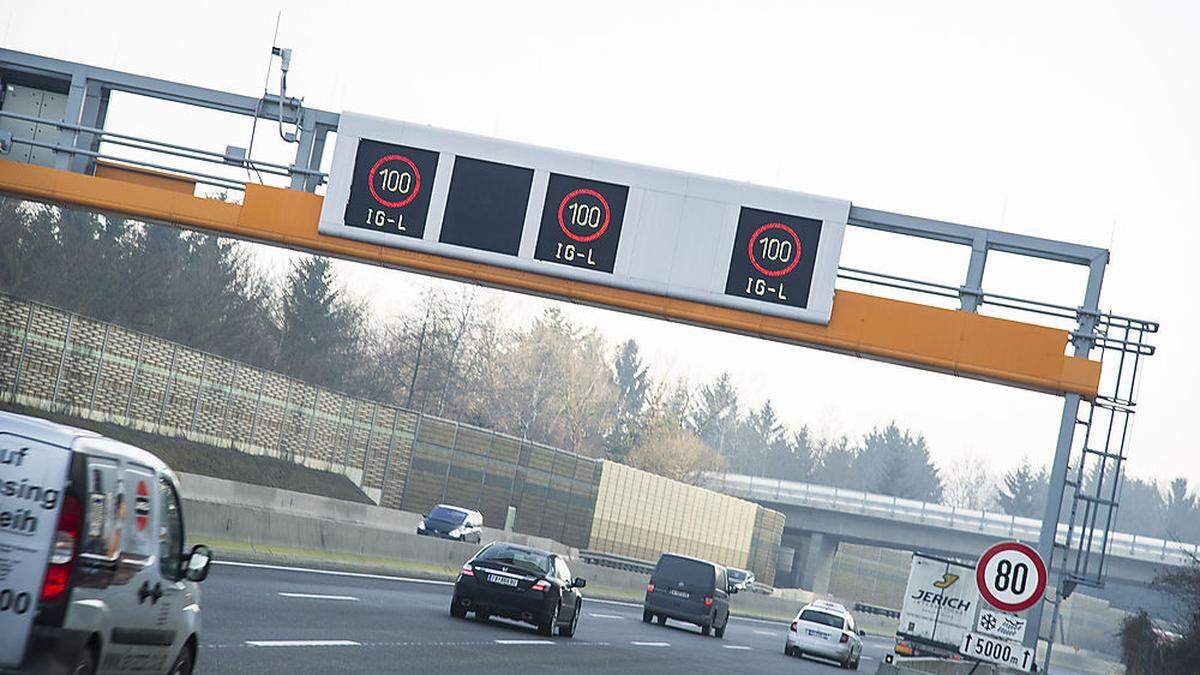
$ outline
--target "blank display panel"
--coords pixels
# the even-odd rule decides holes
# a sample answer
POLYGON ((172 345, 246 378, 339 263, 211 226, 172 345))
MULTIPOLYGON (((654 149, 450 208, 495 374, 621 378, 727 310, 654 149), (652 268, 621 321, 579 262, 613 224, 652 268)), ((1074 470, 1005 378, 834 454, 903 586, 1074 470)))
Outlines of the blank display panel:
POLYGON ((459 156, 455 160, 439 241, 491 252, 515 256, 518 252, 533 176, 532 169, 459 156))

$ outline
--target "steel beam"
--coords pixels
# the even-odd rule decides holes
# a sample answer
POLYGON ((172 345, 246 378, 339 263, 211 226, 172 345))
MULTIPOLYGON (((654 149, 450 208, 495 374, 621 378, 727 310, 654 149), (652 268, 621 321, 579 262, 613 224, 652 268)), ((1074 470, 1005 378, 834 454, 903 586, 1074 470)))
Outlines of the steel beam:
POLYGON ((980 237, 987 241, 987 249, 1061 262, 1083 265, 1091 265, 1093 261, 1101 258, 1107 261, 1108 253, 1106 249, 1043 238, 977 227, 913 216, 852 206, 847 221, 849 225, 968 246, 972 246, 980 237))

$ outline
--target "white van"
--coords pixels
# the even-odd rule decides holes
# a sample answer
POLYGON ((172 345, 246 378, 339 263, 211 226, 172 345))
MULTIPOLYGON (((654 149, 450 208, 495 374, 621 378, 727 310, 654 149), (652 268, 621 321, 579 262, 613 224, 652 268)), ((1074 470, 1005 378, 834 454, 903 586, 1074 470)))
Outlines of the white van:
POLYGON ((185 532, 177 478, 163 462, 144 450, 82 430, 31 417, 0 411, 0 672, 44 673, 191 673, 196 661, 201 620, 197 583, 207 576, 211 553, 203 544, 185 550, 185 532))

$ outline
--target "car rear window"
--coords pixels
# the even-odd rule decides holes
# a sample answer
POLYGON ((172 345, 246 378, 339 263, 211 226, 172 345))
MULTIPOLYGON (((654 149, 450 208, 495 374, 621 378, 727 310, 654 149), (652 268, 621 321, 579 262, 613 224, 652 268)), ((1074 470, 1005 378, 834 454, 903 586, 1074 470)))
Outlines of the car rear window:
POLYGON ((662 556, 656 566, 654 574, 654 578, 663 580, 680 581, 692 586, 711 587, 714 583, 714 566, 704 562, 671 556, 662 556))
POLYGON ((823 624, 834 628, 841 629, 845 626, 843 617, 815 610, 804 610, 799 617, 800 620, 823 624))
POLYGON ((434 508, 429 514, 428 519, 448 522, 454 524, 460 524, 466 519, 467 513, 460 510, 444 508, 439 506, 434 508))
POLYGON ((500 544, 495 544, 486 548, 477 555, 475 561, 481 561, 494 562, 509 565, 536 574, 549 574, 553 568, 549 555, 543 552, 500 544))

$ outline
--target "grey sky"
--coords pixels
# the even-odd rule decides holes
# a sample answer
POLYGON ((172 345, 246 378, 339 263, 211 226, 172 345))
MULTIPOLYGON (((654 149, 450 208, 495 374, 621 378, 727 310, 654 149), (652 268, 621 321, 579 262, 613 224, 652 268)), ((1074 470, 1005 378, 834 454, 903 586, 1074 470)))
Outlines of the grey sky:
MULTIPOLYGON (((592 154, 850 199, 856 204, 1113 248, 1102 303, 1106 308, 1163 322, 1159 351, 1144 375, 1130 470, 1139 476, 1200 478, 1200 455, 1191 417, 1200 399, 1200 357, 1189 343, 1200 332, 1192 257, 1200 242, 1200 97, 1195 68, 1200 59, 1200 6, 1191 2, 1063 3, 837 2, 641 3, 287 3, 278 43, 296 49, 288 92, 319 108, 353 110, 592 154)), ((941 463, 975 453, 1000 471, 1027 455, 1038 462, 1050 459, 1061 402, 1058 398, 587 308, 570 308, 575 318, 600 327, 613 341, 636 336, 661 373, 701 381, 728 369, 750 402, 774 399, 788 423, 855 435, 894 418, 927 434, 941 463)), ((237 2, 112 4, 60 1, 14 5, 0 11, 0 42, 9 47, 249 94, 260 94, 278 4, 237 2)), ((966 251, 850 231, 842 263, 958 284, 965 269, 966 251)), ((219 150, 248 140, 249 123, 115 101, 110 126, 219 150)), ((1026 263, 998 254, 990 259, 985 289, 1074 305, 1081 298, 1083 270, 1026 263)), ((382 312, 402 307, 419 277, 346 264, 342 272, 352 290, 370 295, 382 312)), ((547 301, 509 295, 505 301, 515 317, 534 315, 547 301)), ((260 124, 256 147, 289 158, 270 125, 260 124)))

